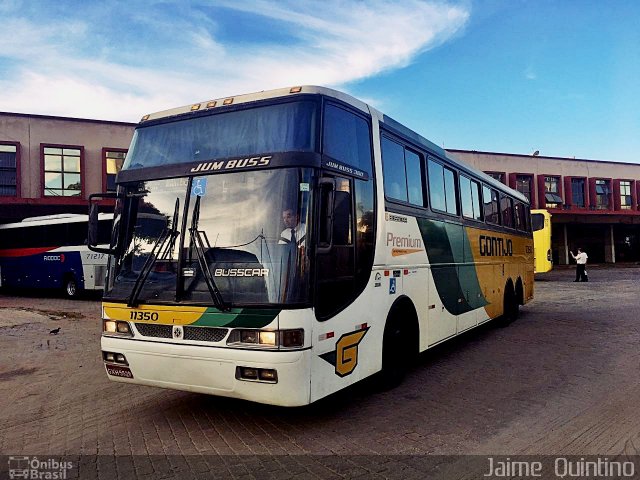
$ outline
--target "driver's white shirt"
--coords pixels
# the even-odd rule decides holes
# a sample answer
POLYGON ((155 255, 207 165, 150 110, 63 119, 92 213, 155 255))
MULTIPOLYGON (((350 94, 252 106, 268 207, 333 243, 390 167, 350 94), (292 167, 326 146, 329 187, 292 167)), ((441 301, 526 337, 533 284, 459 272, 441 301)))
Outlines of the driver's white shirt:
MULTIPOLYGON (((304 224, 298 224, 294 229, 296 240, 296 242, 299 246, 304 240, 305 242, 306 227, 304 224)), ((278 244, 287 244, 291 242, 292 237, 291 232, 292 234, 292 228, 287 228, 282 231, 278 244)))

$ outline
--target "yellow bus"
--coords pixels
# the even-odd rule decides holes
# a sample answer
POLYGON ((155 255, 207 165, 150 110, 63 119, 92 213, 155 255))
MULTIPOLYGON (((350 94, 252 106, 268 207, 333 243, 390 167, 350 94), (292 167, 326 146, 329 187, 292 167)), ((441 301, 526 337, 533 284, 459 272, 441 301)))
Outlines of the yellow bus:
POLYGON ((377 373, 384 386, 397 385, 416 354, 495 318, 509 323, 533 296, 533 244, 528 200, 522 194, 450 156, 443 149, 361 101, 343 93, 322 87, 304 86, 210 100, 146 116, 137 127, 122 171, 118 174, 114 226, 102 313, 102 354, 107 375, 113 381, 184 390, 287 406, 306 405, 377 373))
POLYGON ((544 273, 552 270, 553 265, 551 247, 551 214, 546 210, 531 210, 531 218, 533 234, 534 248, 534 269, 535 273, 544 273))

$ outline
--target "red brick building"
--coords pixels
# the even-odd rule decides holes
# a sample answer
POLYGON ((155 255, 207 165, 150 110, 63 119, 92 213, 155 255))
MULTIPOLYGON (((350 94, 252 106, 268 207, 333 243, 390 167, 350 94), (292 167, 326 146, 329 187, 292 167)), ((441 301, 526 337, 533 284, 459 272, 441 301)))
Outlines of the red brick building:
POLYGON ((132 137, 135 124, 128 123, 0 112, 0 223, 6 223, 33 216, 62 213, 86 213, 88 194, 105 191, 113 182, 118 167, 122 163, 132 137))
POLYGON ((459 150, 447 150, 450 154, 490 175, 526 195, 530 200, 533 208, 548 209, 552 216, 552 250, 555 264, 568 264, 570 259, 569 251, 582 247, 588 254, 590 263, 640 262, 640 165, 636 164, 582 159, 459 150))

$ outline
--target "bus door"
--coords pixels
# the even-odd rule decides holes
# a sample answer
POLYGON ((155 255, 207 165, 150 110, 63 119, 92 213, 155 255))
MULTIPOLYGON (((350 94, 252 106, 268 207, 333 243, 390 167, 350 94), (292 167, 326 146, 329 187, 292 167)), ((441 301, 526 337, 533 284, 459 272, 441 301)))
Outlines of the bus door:
POLYGON ((353 297, 355 274, 355 246, 353 230, 353 203, 351 181, 345 178, 337 177, 323 177, 319 214, 319 223, 316 254, 316 290, 315 301, 316 317, 323 319, 336 313, 349 303, 353 297))

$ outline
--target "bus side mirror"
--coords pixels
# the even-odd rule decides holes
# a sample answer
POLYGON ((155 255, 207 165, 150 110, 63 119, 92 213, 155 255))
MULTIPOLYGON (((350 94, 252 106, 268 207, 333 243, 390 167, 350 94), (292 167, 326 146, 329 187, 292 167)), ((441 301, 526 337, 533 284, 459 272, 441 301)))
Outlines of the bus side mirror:
POLYGON ((87 239, 87 247, 92 251, 109 255, 115 254, 116 250, 116 246, 102 247, 97 246, 100 244, 105 244, 104 238, 111 239, 111 230, 107 231, 103 231, 105 227, 100 224, 99 217, 99 206, 96 200, 103 199, 115 199, 119 196, 115 193, 102 193, 100 194, 93 194, 89 196, 89 213, 87 239))
POLYGON ((319 228, 318 241, 316 250, 318 254, 324 254, 329 252, 333 245, 333 230, 334 210, 336 183, 335 179, 324 177, 319 179, 320 201, 319 228))

